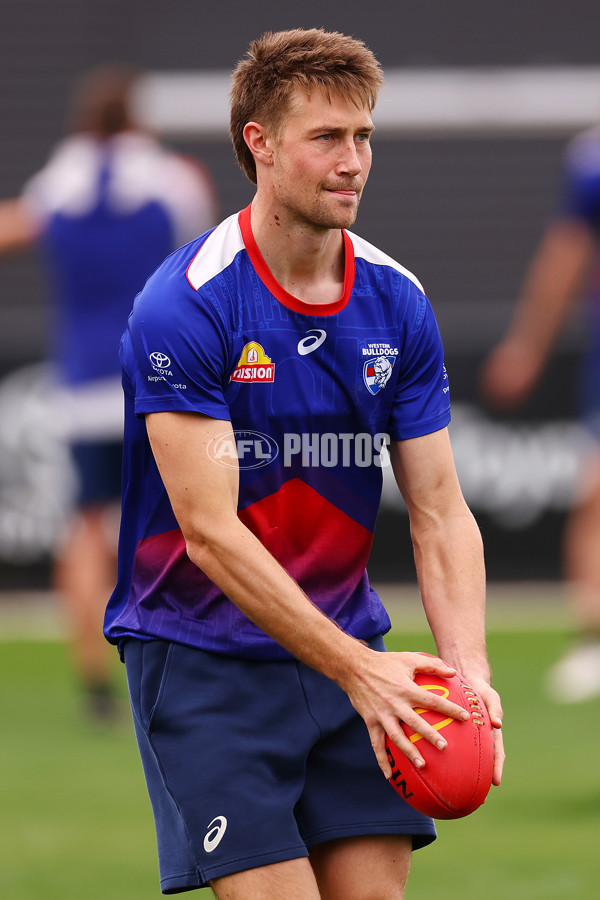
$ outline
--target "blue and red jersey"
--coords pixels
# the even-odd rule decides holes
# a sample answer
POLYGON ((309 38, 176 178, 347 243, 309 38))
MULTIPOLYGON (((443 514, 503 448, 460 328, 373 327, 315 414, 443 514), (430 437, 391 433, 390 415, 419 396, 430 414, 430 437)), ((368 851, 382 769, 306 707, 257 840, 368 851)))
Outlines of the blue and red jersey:
POLYGON ((274 279, 253 239, 249 207, 167 258, 137 298, 121 346, 125 400, 124 494, 118 583, 107 609, 105 632, 115 644, 128 636, 168 639, 224 654, 263 659, 285 658, 288 653, 255 625, 186 556, 185 543, 154 462, 145 431, 144 414, 165 411, 200 413, 232 424, 235 445, 225 431, 210 449, 212 464, 240 466, 239 517, 322 610, 352 636, 367 640, 390 629, 389 618, 366 573, 380 498, 386 445, 390 440, 415 438, 444 428, 450 420, 449 391, 441 341, 433 311, 417 279, 396 262, 351 232, 344 232, 345 272, 342 296, 334 304, 306 304, 286 292, 274 279))

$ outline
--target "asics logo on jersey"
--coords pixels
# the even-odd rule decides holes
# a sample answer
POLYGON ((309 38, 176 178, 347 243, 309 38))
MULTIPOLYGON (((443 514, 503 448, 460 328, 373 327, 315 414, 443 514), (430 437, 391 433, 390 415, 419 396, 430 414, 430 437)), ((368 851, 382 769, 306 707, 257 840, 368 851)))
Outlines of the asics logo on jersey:
POLYGON ((321 329, 310 329, 309 333, 306 337, 299 341, 297 347, 298 353, 302 356, 306 355, 312 352, 322 345, 327 336, 326 331, 321 329))
POLYGON ((159 352, 152 352, 149 357, 152 365, 160 369, 165 369, 171 366, 171 361, 169 357, 163 353, 159 352))
POLYGON ((203 844, 205 852, 210 853, 214 851, 221 841, 225 833, 227 826, 227 820, 225 816, 217 816, 209 823, 207 832, 204 838, 203 844))

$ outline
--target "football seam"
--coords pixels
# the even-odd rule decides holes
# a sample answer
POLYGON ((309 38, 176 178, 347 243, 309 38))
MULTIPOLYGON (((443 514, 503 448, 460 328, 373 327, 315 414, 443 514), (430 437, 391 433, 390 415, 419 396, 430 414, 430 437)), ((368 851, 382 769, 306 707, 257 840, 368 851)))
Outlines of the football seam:
MULTIPOLYGON (((475 723, 473 717, 473 710, 472 707, 466 711, 469 712, 471 724, 472 722, 476 728, 478 753, 477 756, 477 776, 474 788, 469 800, 465 805, 468 809, 475 797, 481 785, 482 763, 482 756, 481 735, 479 731, 480 726, 475 723)), ((474 693, 473 689, 467 682, 461 682, 461 685, 465 698, 467 698, 467 693, 465 689, 474 693)), ((482 714, 481 709, 478 711, 482 714)))
MULTIPOLYGON (((477 772, 477 778, 475 786, 468 803, 467 809, 476 796, 482 785, 482 763, 483 755, 481 735, 478 724, 474 722, 473 714, 473 708, 467 710, 471 716, 471 720, 475 725, 477 729, 478 741, 478 750, 477 761, 478 765, 477 772)), ((487 725, 488 718, 487 711, 476 691, 467 682, 461 681, 461 685, 466 698, 468 690, 475 694, 478 701, 478 713, 487 725)), ((478 805, 482 805, 488 794, 487 790, 482 800, 478 805)))

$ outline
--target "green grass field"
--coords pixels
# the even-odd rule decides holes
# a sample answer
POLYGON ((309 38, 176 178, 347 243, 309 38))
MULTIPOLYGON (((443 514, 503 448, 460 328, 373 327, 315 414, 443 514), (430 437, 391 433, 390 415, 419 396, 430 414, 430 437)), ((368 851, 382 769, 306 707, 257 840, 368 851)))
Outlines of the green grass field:
MULTIPOLYGON (((160 896, 151 816, 132 730, 127 724, 120 733, 107 733, 88 725, 82 716, 64 645, 59 641, 10 640, 0 643, 1 736, 0 741, 0 896, 15 900, 106 900, 144 900, 160 896)), ((543 671, 557 657, 567 637, 562 629, 540 631, 492 631, 489 642, 497 686, 503 695, 506 717, 505 738, 509 757, 503 787, 493 790, 486 804, 469 818, 439 824, 440 840, 415 856, 407 900, 553 900, 595 900, 600 891, 600 701, 569 707, 555 706, 544 697, 540 684, 543 671)), ((424 632, 400 636, 394 631, 389 644, 394 649, 433 649, 424 632)), ((197 894, 210 900, 210 891, 197 894)))

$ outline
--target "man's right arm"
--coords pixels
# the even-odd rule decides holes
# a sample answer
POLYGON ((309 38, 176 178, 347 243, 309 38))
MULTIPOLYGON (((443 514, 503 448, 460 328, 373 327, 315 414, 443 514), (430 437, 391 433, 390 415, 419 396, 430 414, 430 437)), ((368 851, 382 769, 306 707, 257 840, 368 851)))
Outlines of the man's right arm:
POLYGON ((38 233, 38 228, 28 210, 25 202, 21 198, 0 200, 0 255, 19 252, 28 249, 33 245, 38 233))

